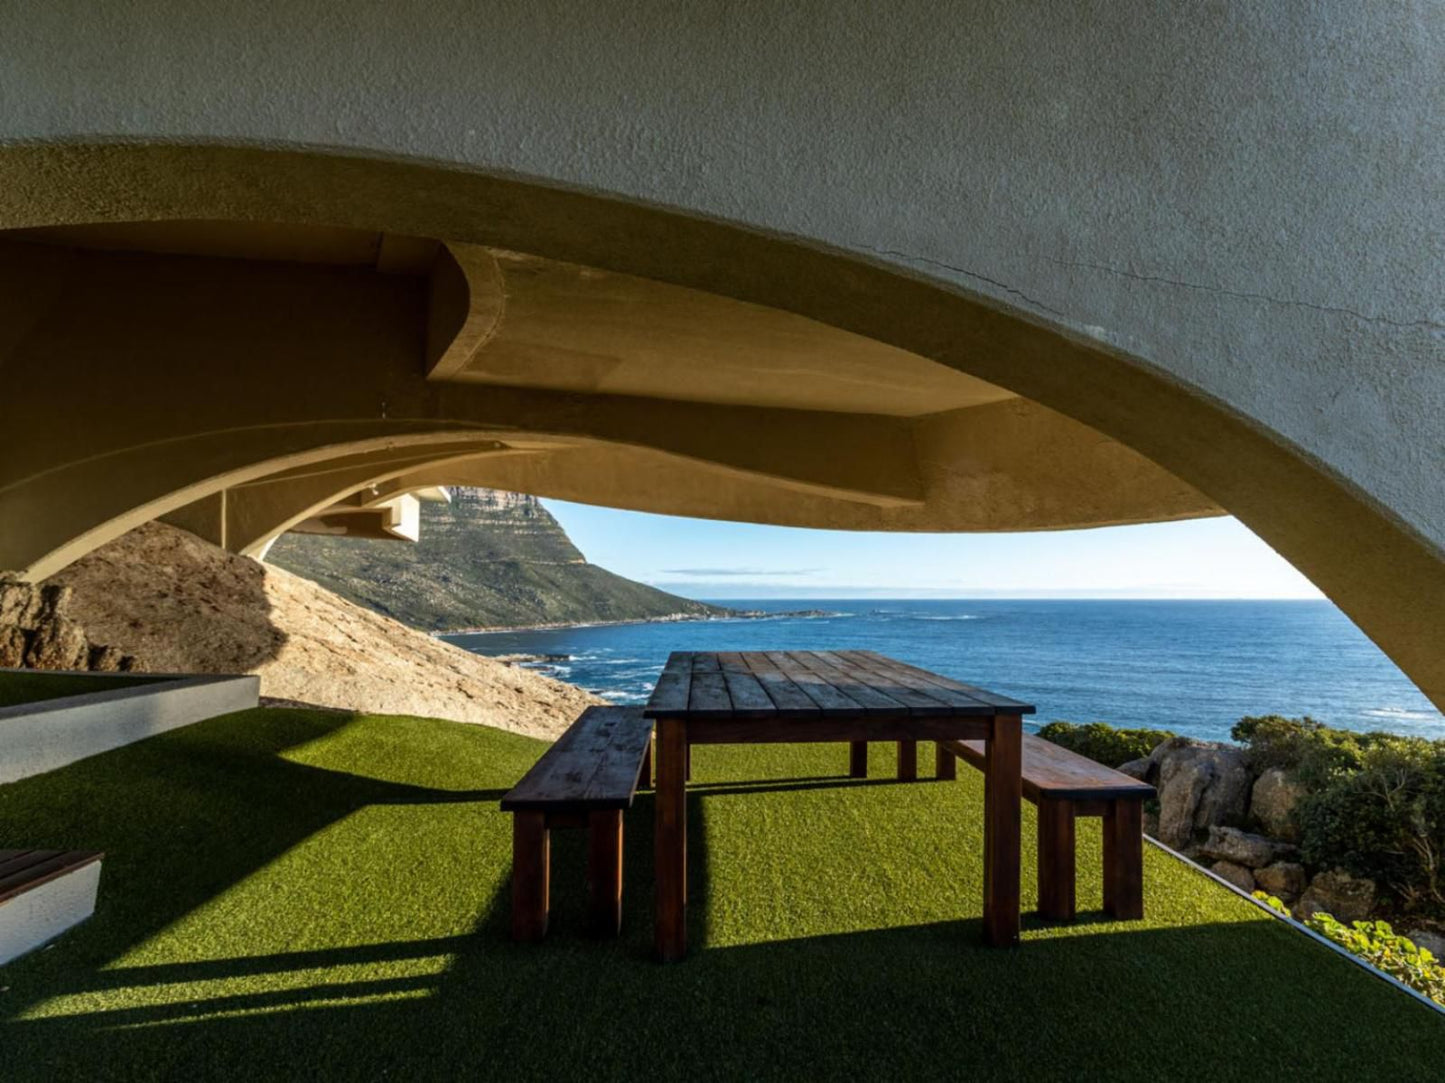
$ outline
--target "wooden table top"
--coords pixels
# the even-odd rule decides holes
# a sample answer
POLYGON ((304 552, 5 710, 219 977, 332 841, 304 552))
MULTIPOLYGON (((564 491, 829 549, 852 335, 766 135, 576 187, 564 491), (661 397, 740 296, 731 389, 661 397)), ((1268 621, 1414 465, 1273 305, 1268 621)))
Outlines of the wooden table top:
POLYGON ((673 652, 645 708, 645 716, 720 719, 808 719, 862 717, 947 717, 1033 714, 1034 706, 947 678, 870 651, 673 652))

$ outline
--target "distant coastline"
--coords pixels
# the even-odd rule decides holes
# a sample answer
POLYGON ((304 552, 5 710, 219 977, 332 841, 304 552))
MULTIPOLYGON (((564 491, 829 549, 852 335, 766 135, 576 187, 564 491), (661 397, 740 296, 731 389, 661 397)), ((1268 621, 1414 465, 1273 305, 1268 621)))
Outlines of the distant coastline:
POLYGON ((830 611, 817 609, 782 611, 750 610, 729 610, 721 615, 678 612, 660 616, 607 621, 558 622, 511 626, 485 626, 435 631, 431 633, 434 637, 443 638, 455 636, 519 633, 599 627, 704 622, 723 622, 788 618, 794 619, 830 616, 830 611))

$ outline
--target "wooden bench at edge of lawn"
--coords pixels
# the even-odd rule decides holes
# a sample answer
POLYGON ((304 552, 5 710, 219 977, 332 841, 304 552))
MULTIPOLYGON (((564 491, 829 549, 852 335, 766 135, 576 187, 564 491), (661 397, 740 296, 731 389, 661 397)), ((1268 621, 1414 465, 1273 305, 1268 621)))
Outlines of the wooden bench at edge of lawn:
MULTIPOLYGON (((1038 810, 1038 883, 1040 916, 1056 920, 1073 920, 1076 912, 1075 819, 1080 816, 1098 816, 1103 818, 1103 857, 1104 911, 1119 920, 1143 918, 1143 855, 1142 806, 1156 795, 1153 787, 1039 737, 1025 733, 1022 750, 1022 791, 1038 810)), ((939 777, 950 777, 951 764, 945 762, 951 752, 982 770, 986 758, 982 741, 947 741, 939 743, 939 777)))
POLYGON ((102 853, 86 851, 0 849, 0 965, 39 947, 90 916, 94 912, 102 853))
POLYGON ((519 941, 539 941, 546 935, 550 904, 550 831, 554 828, 586 828, 588 832, 587 884, 590 924, 596 935, 615 935, 620 931, 623 851, 623 812, 632 806, 638 786, 650 784, 652 721, 643 717, 641 708, 598 706, 587 708, 502 800, 500 809, 513 814, 512 937, 519 941))

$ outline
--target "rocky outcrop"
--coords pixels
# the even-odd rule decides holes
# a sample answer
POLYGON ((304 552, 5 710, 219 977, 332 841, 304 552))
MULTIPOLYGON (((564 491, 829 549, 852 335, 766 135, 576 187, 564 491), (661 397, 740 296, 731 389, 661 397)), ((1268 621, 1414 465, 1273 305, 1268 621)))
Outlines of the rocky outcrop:
POLYGON ((1213 859, 1233 862, 1252 870, 1259 869, 1293 853, 1294 846, 1259 835, 1247 833, 1236 828, 1209 826, 1207 839, 1197 848, 1200 854, 1213 859))
POLYGON ((1341 867, 1330 871, 1321 872, 1314 877, 1295 908, 1295 917, 1305 920, 1317 913, 1324 912, 1345 923, 1368 919, 1376 904, 1376 884, 1371 880, 1352 876, 1341 867))
POLYGON ((1242 750, 1226 744, 1176 737, 1162 743, 1150 754, 1147 766, 1141 768, 1137 761, 1125 765, 1134 769, 1130 773, 1154 784, 1159 792, 1159 812, 1158 837, 1165 845, 1182 850, 1190 847, 1197 833, 1213 826, 1242 822, 1247 812, 1252 779, 1242 750))
POLYGON ((72 591, 67 587, 53 584, 30 584, 9 573, 0 574, 0 667, 53 670, 131 671, 141 668, 136 658, 113 647, 91 642, 83 626, 71 616, 72 591))
POLYGON ((183 530, 161 523, 144 525, 77 561, 47 582, 50 587, 72 588, 69 605, 72 618, 99 640, 138 655, 157 671, 180 673, 253 673, 260 676, 262 695, 276 700, 397 715, 420 715, 479 723, 547 739, 559 735, 596 697, 530 669, 493 662, 351 604, 304 579, 220 549, 183 530))
POLYGON ((1265 770, 1253 784, 1249 810, 1267 835, 1297 843, 1300 836, 1299 828, 1295 820, 1294 811, 1306 792, 1303 785, 1293 780, 1281 769, 1276 767, 1265 770))
POLYGON ((1287 905, 1293 905, 1308 886, 1308 875, 1303 865, 1293 862, 1281 861, 1253 871, 1259 888, 1278 898, 1287 905))
POLYGON ((1253 892, 1256 887, 1255 877, 1250 869, 1237 863, 1225 860, 1214 862, 1210 870, 1225 880, 1246 892, 1253 892))

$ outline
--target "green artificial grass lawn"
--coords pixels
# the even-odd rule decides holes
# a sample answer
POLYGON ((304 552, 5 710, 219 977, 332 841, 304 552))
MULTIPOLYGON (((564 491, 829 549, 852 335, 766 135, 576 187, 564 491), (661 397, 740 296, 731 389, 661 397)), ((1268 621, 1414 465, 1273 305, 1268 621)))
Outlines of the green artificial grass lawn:
MULTIPOLYGON (((651 961, 651 792, 628 815, 625 933, 615 942, 584 938, 582 834, 553 833, 553 932, 541 946, 507 940, 510 823, 496 803, 545 746, 530 739, 442 721, 265 709, 215 719, 0 789, 0 845, 105 849, 99 913, 46 949, 0 968, 0 1078, 525 1078, 956 1077, 1038 1079, 1431 1078, 1445 1060, 1445 1020, 1162 853, 1146 849, 1146 922, 1112 924, 1099 915, 1098 821, 1081 822, 1080 921, 1054 928, 1027 917, 1022 947, 1000 950, 980 945, 980 775, 961 768, 958 783, 848 782, 845 746, 716 747, 694 749, 690 860, 692 956, 667 967, 651 961)), ((1024 908, 1034 903, 1032 809, 1025 805, 1024 908)), ((875 771, 886 769, 886 747, 874 749, 875 771)))
POLYGON ((152 683, 161 678, 120 675, 79 675, 61 672, 34 671, 12 672, 0 672, 0 707, 5 707, 152 683))

